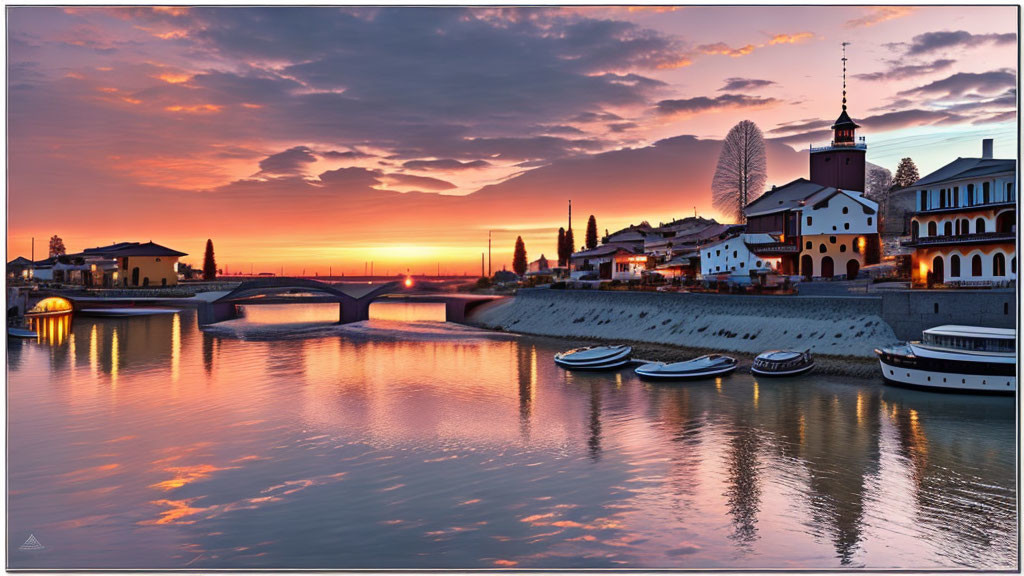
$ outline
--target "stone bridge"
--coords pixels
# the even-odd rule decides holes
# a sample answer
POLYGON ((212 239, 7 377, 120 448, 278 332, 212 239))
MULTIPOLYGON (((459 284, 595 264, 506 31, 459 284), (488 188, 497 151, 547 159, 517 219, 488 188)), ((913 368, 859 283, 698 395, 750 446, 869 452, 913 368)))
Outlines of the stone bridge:
POLYGON ((351 284, 339 286, 302 278, 274 277, 273 278, 257 279, 244 282, 228 293, 208 302, 198 304, 198 319, 200 326, 237 318, 236 306, 245 305, 302 303, 339 303, 339 323, 348 323, 369 319, 369 305, 376 297, 401 289, 402 283, 397 281, 376 285, 361 285, 351 284))

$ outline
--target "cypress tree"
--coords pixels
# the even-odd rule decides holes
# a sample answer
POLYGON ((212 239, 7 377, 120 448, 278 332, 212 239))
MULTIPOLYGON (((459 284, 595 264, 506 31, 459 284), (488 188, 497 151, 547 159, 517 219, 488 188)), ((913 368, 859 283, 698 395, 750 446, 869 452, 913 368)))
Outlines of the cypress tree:
POLYGON ((205 250, 203 268, 203 279, 208 281, 215 280, 217 272, 215 260, 213 244, 211 239, 208 239, 205 250))
POLYGON ((557 248, 558 266, 566 266, 567 262, 565 236, 565 229, 560 227, 558 231, 557 248))
POLYGON ((513 270, 517 275, 522 276, 526 273, 528 265, 527 260, 527 255, 524 243, 520 235, 518 236, 515 244, 513 262, 512 264, 513 270))
POLYGON ((588 249, 593 249, 597 247, 598 243, 598 235, 595 215, 590 215, 587 226, 585 242, 588 249))

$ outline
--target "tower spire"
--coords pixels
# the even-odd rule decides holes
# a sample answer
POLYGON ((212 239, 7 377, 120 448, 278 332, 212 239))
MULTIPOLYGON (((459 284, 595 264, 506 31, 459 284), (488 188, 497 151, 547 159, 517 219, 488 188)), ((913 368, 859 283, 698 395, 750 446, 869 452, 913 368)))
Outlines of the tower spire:
POLYGON ((846 66, 847 60, 846 51, 846 47, 852 43, 843 41, 842 44, 843 58, 842 56, 843 76, 843 87, 842 110, 846 111, 847 107, 846 88, 846 66))

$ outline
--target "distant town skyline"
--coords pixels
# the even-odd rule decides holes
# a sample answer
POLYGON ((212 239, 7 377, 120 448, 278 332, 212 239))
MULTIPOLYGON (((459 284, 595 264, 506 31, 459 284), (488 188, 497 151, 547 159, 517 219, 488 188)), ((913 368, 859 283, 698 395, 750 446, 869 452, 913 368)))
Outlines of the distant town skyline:
POLYGON ((911 156, 923 175, 959 157, 980 156, 981 138, 994 138, 996 157, 1017 157, 1017 8, 1013 6, 833 6, 643 7, 448 8, 8 7, 8 259, 28 255, 34 235, 37 259, 45 256, 47 239, 57 233, 71 252, 121 241, 152 241, 191 254, 183 260, 199 267, 206 238, 213 238, 219 267, 234 271, 357 274, 372 260, 377 273, 422 272, 477 273, 492 229, 494 270, 510 266, 515 237, 523 235, 529 259, 556 259, 555 231, 565 225, 567 200, 573 199, 575 237, 580 245, 588 216, 595 214, 601 234, 644 219, 655 223, 688 216, 722 217, 711 207, 710 181, 721 138, 740 120, 753 119, 768 140, 768 187, 806 175, 808 144, 826 145, 842 99, 841 42, 849 41, 848 108, 868 142, 867 161, 894 171, 901 157, 911 156))

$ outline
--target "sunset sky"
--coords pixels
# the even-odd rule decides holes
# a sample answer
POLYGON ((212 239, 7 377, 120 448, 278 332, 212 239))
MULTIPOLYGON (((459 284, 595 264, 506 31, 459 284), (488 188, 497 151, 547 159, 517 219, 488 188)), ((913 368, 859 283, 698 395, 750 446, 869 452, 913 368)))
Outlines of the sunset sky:
POLYGON ((565 222, 569 198, 578 244, 591 213, 603 233, 645 219, 655 223, 698 213, 711 217, 710 182, 721 139, 737 121, 753 119, 769 139, 769 187, 807 174, 807 144, 828 144, 828 127, 841 111, 841 42, 849 41, 849 110, 868 142, 868 161, 893 170, 901 157, 912 156, 923 175, 960 156, 980 156, 982 137, 993 137, 997 157, 1016 157, 1017 7, 766 7, 360 8, 11 7, 7 9, 8 259, 28 254, 34 235, 37 259, 45 256, 47 238, 58 233, 70 252, 118 241, 150 241, 191 254, 182 260, 199 266, 206 238, 213 238, 220 268, 245 271, 361 273, 371 259, 377 272, 478 273, 489 230, 494 230, 494 267, 510 266, 515 236, 523 235, 530 259, 555 256, 555 233, 565 222))

